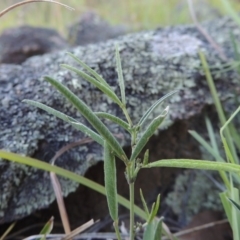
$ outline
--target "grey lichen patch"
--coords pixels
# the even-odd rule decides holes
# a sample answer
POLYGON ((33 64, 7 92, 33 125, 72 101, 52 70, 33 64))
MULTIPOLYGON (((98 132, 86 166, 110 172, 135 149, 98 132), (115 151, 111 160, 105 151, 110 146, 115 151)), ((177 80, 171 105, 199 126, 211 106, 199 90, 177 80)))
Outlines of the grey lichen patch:
MULTIPOLYGON (((116 43, 119 46, 126 88, 127 106, 134 123, 138 122, 141 116, 152 103, 167 93, 177 88, 182 89, 170 98, 170 101, 165 103, 171 105, 167 125, 171 125, 175 120, 188 118, 200 113, 204 105, 213 103, 204 77, 197 51, 198 47, 204 51, 211 66, 218 66, 223 63, 211 46, 201 35, 194 26, 178 26, 180 27, 169 28, 133 34, 99 44, 75 48, 70 51, 103 76, 110 85, 119 93, 114 55, 116 43), (157 38, 164 45, 169 41, 169 49, 173 48, 177 52, 156 50, 153 46, 157 38), (191 40, 191 45, 183 47, 182 41, 172 41, 172 37, 191 40)), ((21 65, 0 65, 0 149, 4 149, 28 156, 32 156, 48 162, 60 148, 70 143, 87 137, 60 120, 40 110, 22 103, 22 99, 30 99, 42 102, 77 119, 83 123, 89 125, 84 118, 48 83, 43 80, 43 76, 49 75, 61 82, 76 94, 95 111, 104 111, 122 117, 121 111, 112 101, 108 100, 100 91, 79 77, 60 67, 60 64, 68 64, 80 68, 64 51, 32 58, 21 65)), ((38 209, 46 207, 53 201, 54 197, 48 174, 28 167, 0 160, 0 222, 5 222, 23 217, 38 209)), ((102 148, 95 143, 88 143, 83 146, 74 148, 70 150, 57 160, 56 164, 82 175, 93 164, 103 159, 102 148)), ((228 56, 232 56, 228 34, 231 29, 237 39, 240 39, 240 33, 234 30, 238 27, 230 20, 223 19, 203 25, 211 33, 212 37, 222 44, 228 56)), ((236 86, 236 75, 232 72, 223 72, 214 76, 220 98, 224 100, 230 98, 226 94, 226 88, 230 93, 236 86)), ((129 135, 119 127, 108 122, 107 125, 114 134, 123 136, 119 140, 122 146, 130 146, 129 135)), ((61 179, 63 191, 65 195, 75 190, 77 184, 65 179, 61 179)), ((159 108, 149 119, 150 121, 162 112, 163 108, 159 108)), ((162 50, 162 44, 158 45, 162 50)))
POLYGON ((219 195, 220 190, 213 181, 211 181, 207 175, 208 173, 210 176, 210 172, 205 174, 201 171, 186 170, 185 172, 181 174, 176 178, 174 188, 172 192, 168 194, 166 201, 167 205, 170 206, 174 213, 179 216, 179 221, 182 224, 188 224, 192 217, 201 211, 206 210, 210 210, 208 209, 222 211, 223 209, 219 195))
POLYGON ((177 57, 181 57, 184 55, 195 56, 196 54, 202 46, 202 41, 199 40, 195 37, 188 35, 181 34, 174 32, 164 37, 158 35, 153 38, 152 47, 153 47, 153 51, 158 53, 164 57, 168 58, 177 57))

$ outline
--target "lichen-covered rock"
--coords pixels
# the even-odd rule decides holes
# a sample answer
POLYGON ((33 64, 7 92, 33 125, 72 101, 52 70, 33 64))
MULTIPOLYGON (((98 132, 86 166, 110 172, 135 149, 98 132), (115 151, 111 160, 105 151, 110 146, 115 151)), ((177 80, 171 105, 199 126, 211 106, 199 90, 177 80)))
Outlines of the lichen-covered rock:
POLYGON ((12 28, 3 31, 0 37, 0 63, 8 63, 19 64, 23 62, 28 58, 32 56, 45 54, 45 53, 57 51, 65 49, 68 47, 67 41, 63 39, 58 32, 52 29, 43 28, 37 27, 25 26, 20 27, 12 28))
MULTIPOLYGON (((92 44, 85 47, 77 47, 70 51, 102 75, 119 94, 119 90, 115 68, 115 47, 118 43, 122 60, 123 73, 126 83, 127 107, 135 124, 141 116, 153 102, 174 89, 181 88, 179 92, 169 99, 168 103, 170 107, 169 117, 165 123, 165 127, 180 119, 187 119, 200 113, 205 106, 213 102, 202 70, 198 53, 200 49, 204 52, 211 66, 216 66, 213 75, 220 98, 230 104, 232 94, 239 84, 235 73, 219 71, 223 62, 211 46, 194 26, 179 26, 128 35, 104 43, 92 44)), ((0 65, 0 149, 4 149, 21 154, 35 157, 48 162, 62 146, 85 138, 85 135, 77 131, 67 124, 38 109, 21 102, 25 99, 30 99, 42 102, 75 118, 87 125, 88 123, 56 90, 43 80, 43 76, 49 75, 57 79, 72 90, 95 111, 106 111, 119 117, 123 116, 119 108, 99 91, 82 79, 66 70, 61 68, 60 64, 65 63, 79 67, 63 50, 62 52, 33 57, 20 65, 0 65)), ((0 223, 18 219, 47 206, 55 199, 49 180, 48 174, 38 170, 1 160, 0 165, 0 223)), ((84 174, 89 167, 102 159, 102 149, 97 143, 87 143, 70 150, 57 160, 56 164, 80 174, 84 174)), ((230 30, 235 35, 236 39, 240 39, 240 31, 236 24, 227 18, 223 18, 203 25, 212 36, 224 49, 227 56, 232 57, 232 49, 229 34, 230 30)), ((123 146, 130 146, 129 135, 118 127, 108 121, 107 125, 113 133, 122 135, 119 140, 123 146)), ((77 184, 65 179, 61 179, 64 196, 76 189, 77 184)), ((150 117, 149 121, 162 112, 161 107, 150 117)))
POLYGON ((127 28, 123 26, 112 26, 93 11, 90 11, 83 13, 79 20, 77 22, 70 26, 69 30, 68 39, 71 44, 75 46, 81 45, 85 45, 95 43, 106 41, 106 40, 115 38, 121 35, 123 35, 127 33, 127 28))
POLYGON ((218 188, 216 182, 218 181, 213 182, 213 177, 208 173, 204 173, 203 171, 191 170, 187 170, 181 174, 177 177, 175 182, 173 192, 169 193, 166 199, 167 206, 170 206, 174 213, 179 216, 178 221, 182 226, 186 225, 196 214, 204 210, 223 210, 220 197, 219 196, 219 192, 223 190, 218 188))

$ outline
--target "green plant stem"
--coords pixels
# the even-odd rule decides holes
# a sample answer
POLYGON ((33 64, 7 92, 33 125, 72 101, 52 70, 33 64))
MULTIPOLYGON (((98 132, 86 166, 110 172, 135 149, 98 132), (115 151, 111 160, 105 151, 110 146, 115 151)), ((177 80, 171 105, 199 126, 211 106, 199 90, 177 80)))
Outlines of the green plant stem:
POLYGON ((123 105, 122 110, 129 124, 130 129, 133 125, 130 117, 127 111, 126 106, 124 106, 123 105))
POLYGON ((134 240, 135 231, 134 230, 134 182, 130 182, 129 185, 130 201, 130 240, 134 240))
POLYGON ((136 145, 137 133, 135 129, 132 133, 131 137, 131 141, 132 153, 136 145))
POLYGON ((114 226, 115 232, 118 240, 121 240, 122 239, 120 233, 118 224, 118 220, 115 220, 113 224, 114 226))
POLYGON ((134 209, 134 180, 135 182, 134 175, 135 165, 135 161, 131 161, 133 162, 129 162, 126 168, 129 187, 129 196, 130 208, 129 206, 130 212, 130 221, 129 228, 130 236, 130 240, 134 240, 134 209))

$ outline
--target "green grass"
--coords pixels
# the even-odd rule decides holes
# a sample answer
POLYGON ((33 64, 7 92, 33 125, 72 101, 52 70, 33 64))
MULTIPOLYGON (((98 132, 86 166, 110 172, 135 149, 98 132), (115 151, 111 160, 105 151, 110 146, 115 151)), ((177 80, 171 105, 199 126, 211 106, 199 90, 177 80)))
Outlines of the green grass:
MULTIPOLYGON (((35 26, 43 26, 52 27, 58 29, 62 34, 66 34, 66 27, 74 21, 79 18, 80 15, 87 10, 94 10, 101 16, 112 24, 124 24, 135 30, 146 29, 150 29, 161 26, 181 24, 186 23, 190 23, 191 21, 187 5, 187 1, 183 0, 120 0, 58 0, 62 3, 68 4, 68 5, 76 9, 72 12, 58 5, 46 3, 31 3, 13 10, 10 14, 5 15, 1 20, 0 31, 7 28, 23 24, 27 24, 35 26)), ((227 14, 219 0, 209 0, 208 2, 222 14, 227 14)), ((2 10, 17 1, 9 0, 0 0, 0 10, 2 10)), ((238 12, 240 9, 240 2, 232 0, 228 0, 238 12)))

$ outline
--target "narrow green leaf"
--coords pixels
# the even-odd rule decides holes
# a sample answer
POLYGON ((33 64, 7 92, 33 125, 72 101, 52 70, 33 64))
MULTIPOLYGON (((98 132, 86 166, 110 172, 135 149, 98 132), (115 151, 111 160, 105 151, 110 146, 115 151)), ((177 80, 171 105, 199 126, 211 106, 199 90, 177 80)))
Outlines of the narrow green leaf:
POLYGON ((73 118, 65 114, 46 105, 35 101, 29 100, 23 100, 23 102, 39 108, 69 123, 75 128, 79 130, 90 137, 95 141, 99 143, 99 144, 103 146, 104 145, 102 137, 98 134, 86 126, 82 124, 73 118))
POLYGON ((74 94, 66 87, 64 85, 57 81, 49 77, 45 77, 46 82, 47 81, 62 93, 76 108, 89 122, 96 130, 108 143, 120 159, 121 159, 126 162, 128 160, 126 155, 122 148, 114 136, 102 122, 93 112, 87 105, 74 94))
POLYGON ((208 142, 199 135, 196 131, 190 130, 188 131, 204 148, 218 161, 225 162, 225 160, 212 148, 208 142))
POLYGON ((172 95, 179 91, 180 90, 175 90, 173 91, 172 91, 165 95, 155 102, 153 104, 146 112, 142 117, 137 125, 140 126, 142 126, 144 123, 148 118, 151 113, 166 99, 172 95))
MULTIPOLYGON (((221 125, 223 125, 226 123, 226 119, 225 114, 218 95, 211 73, 206 59, 204 53, 200 51, 199 54, 203 67, 206 77, 207 82, 213 99, 214 104, 217 110, 218 115, 221 125)), ((231 136, 228 128, 225 130, 227 142, 234 158, 235 159, 237 159, 237 155, 235 147, 231 136)))
POLYGON ((100 135, 93 131, 89 128, 82 124, 78 122, 74 122, 70 121, 69 123, 75 128, 78 130, 79 130, 84 133, 98 143, 102 146, 104 145, 104 141, 102 137, 100 135))
POLYGON ((227 142, 225 138, 223 137, 222 136, 222 141, 224 148, 224 149, 226 156, 228 162, 235 163, 235 161, 231 151, 227 142))
POLYGON ((159 209, 160 203, 160 194, 158 194, 156 202, 154 203, 149 217, 148 222, 154 221, 153 220, 156 216, 159 209))
MULTIPOLYGON (((239 227, 240 223, 240 212, 235 209, 235 205, 234 208, 232 205, 232 225, 233 235, 233 239, 240 239, 240 231, 239 227)), ((232 200, 238 203, 240 202, 239 199, 239 190, 237 188, 233 187, 233 184, 231 184, 232 187, 230 192, 230 196, 232 200)))
POLYGON ((143 206, 143 208, 146 214, 146 220, 145 218, 146 222, 150 214, 148 209, 147 204, 143 195, 142 190, 140 187, 140 195, 143 206))
POLYGON ((122 104, 118 97, 117 96, 111 88, 110 86, 106 86, 106 85, 98 81, 94 78, 85 73, 84 72, 73 67, 65 64, 62 64, 61 66, 69 70, 74 72, 78 75, 85 79, 85 80, 89 82, 99 89, 107 96, 113 101, 119 105, 120 106, 122 106, 122 104))
MULTIPOLYGON (((216 161, 221 162, 225 162, 225 160, 219 155, 217 147, 215 149, 206 141, 196 132, 194 131, 190 131, 189 129, 189 132, 204 148, 214 157, 216 161)), ((229 188, 230 184, 227 176, 225 172, 220 171, 219 173, 223 180, 226 187, 229 188)), ((210 138, 210 139, 214 137, 215 137, 215 135, 211 137, 210 138)), ((210 132, 209 134, 211 134, 210 132)))
POLYGON ((162 238, 162 227, 163 219, 162 217, 157 220, 155 221, 157 221, 156 226, 156 227, 153 240, 161 240, 162 238))
POLYGON ((232 209, 231 211, 232 207, 231 204, 228 200, 229 196, 228 198, 228 194, 226 190, 225 192, 223 192, 219 194, 220 196, 221 201, 224 208, 224 210, 227 216, 227 218, 232 228, 232 209))
POLYGON ((116 172, 115 157, 113 152, 111 148, 108 143, 104 140, 104 174, 105 182, 106 194, 108 205, 110 215, 113 220, 113 221, 117 221, 118 217, 118 213, 117 194, 117 182, 116 177, 117 173, 116 172))
POLYGON ((207 117, 205 117, 205 121, 207 129, 208 135, 210 139, 211 145, 215 152, 219 155, 220 155, 216 139, 216 135, 213 128, 212 124, 209 118, 207 117))
POLYGON ((68 55, 72 57, 75 61, 79 63, 80 65, 81 66, 86 70, 100 82, 106 86, 106 87, 111 88, 109 84, 95 71, 86 64, 83 62, 78 58, 74 55, 72 53, 68 52, 68 55))
POLYGON ((116 45, 116 53, 115 55, 117 68, 118 78, 121 94, 121 96, 122 102, 124 106, 126 105, 125 92, 125 86, 123 76, 121 62, 119 51, 118 47, 116 45))
POLYGON ((137 143, 132 153, 130 160, 131 161, 137 158, 137 157, 140 153, 146 144, 149 140, 149 139, 154 133, 163 121, 165 118, 168 112, 168 109, 170 108, 167 107, 162 114, 153 120, 149 125, 146 130, 143 134, 141 138, 137 143))
POLYGON ((164 159, 162 160, 158 160, 154 162, 152 162, 145 166, 142 166, 142 168, 161 167, 169 167, 180 168, 197 169, 210 170, 223 171, 234 172, 240 174, 240 165, 231 163, 221 162, 217 162, 205 160, 181 159, 164 159))
POLYGON ((143 236, 143 240, 148 240, 153 239, 155 234, 154 235, 155 231, 156 225, 155 221, 151 221, 153 222, 148 223, 144 232, 143 236))
POLYGON ((226 151, 226 156, 229 158, 232 163, 238 163, 238 156, 237 156, 235 147, 230 140, 232 140, 231 137, 232 136, 229 136, 228 126, 234 118, 239 112, 240 110, 240 105, 234 112, 231 116, 223 125, 220 130, 220 134, 222 141, 224 145, 225 153, 226 151), (227 138, 225 138, 223 133, 225 130, 226 137, 227 138))
MULTIPOLYGON (((217 155, 220 156, 220 153, 218 147, 216 138, 220 138, 215 134, 212 123, 211 122, 208 117, 205 117, 205 120, 209 137, 211 142, 211 143, 214 153, 215 151, 217 155)), ((230 189, 230 182, 228 178, 226 173, 222 171, 219 172, 219 173, 224 183, 226 188, 229 189, 230 189)), ((221 158, 216 157, 215 158, 216 161, 220 161, 224 162, 225 160, 220 157, 221 158)), ((234 174, 235 179, 236 177, 238 178, 236 174, 234 174)))
POLYGON ((240 150, 240 135, 237 129, 233 124, 234 123, 230 123, 229 127, 230 131, 230 133, 234 141, 234 142, 238 149, 239 152, 240 150))
POLYGON ((98 117, 103 118, 110 120, 118 125, 119 125, 129 132, 131 133, 131 129, 129 128, 129 124, 121 119, 113 115, 107 113, 101 112, 95 112, 95 113, 98 117))
POLYGON ((40 240, 44 240, 46 239, 46 235, 51 233, 52 229, 53 229, 54 219, 52 216, 44 226, 40 233, 41 235, 45 235, 41 237, 40 240))
POLYGON ((236 202, 229 198, 228 199, 239 212, 240 212, 240 205, 236 203, 236 202))
POLYGON ((143 161, 143 165, 147 165, 149 160, 149 149, 147 149, 144 155, 143 161))

